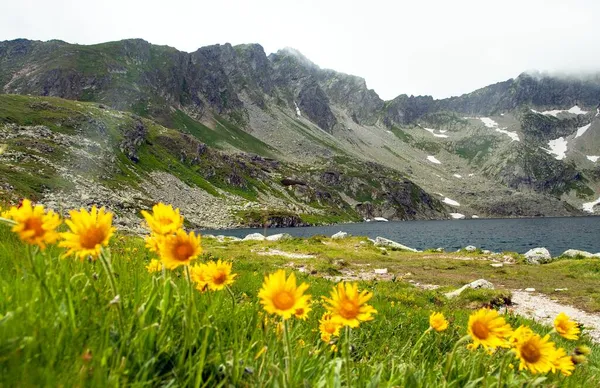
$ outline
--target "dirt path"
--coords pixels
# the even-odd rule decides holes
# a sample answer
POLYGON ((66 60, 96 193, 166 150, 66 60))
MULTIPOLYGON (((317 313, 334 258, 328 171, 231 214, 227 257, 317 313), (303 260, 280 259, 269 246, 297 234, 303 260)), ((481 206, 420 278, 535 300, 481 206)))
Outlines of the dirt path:
POLYGON ((526 292, 519 290, 512 290, 512 304, 511 308, 515 313, 535 320, 551 326, 553 325, 553 319, 561 312, 565 313, 574 320, 584 325, 585 327, 584 333, 588 333, 594 342, 600 343, 600 314, 591 314, 570 306, 560 304, 553 301, 544 294, 526 292))

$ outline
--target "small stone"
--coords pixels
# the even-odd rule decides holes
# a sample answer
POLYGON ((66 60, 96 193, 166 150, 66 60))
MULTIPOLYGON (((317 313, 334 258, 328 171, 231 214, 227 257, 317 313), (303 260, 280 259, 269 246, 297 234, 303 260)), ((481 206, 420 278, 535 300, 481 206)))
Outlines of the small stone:
POLYGON ((474 246, 470 245, 466 247, 465 246, 465 251, 470 252, 474 252, 478 249, 474 246))
POLYGON ((525 291, 528 292, 534 292, 536 291, 535 288, 526 288, 525 291))
POLYGON ((485 254, 491 254, 493 253, 489 250, 483 250, 482 253, 485 254))
POLYGON ((263 234, 259 233, 254 233, 246 235, 243 240, 246 241, 263 241, 265 240, 265 236, 263 234))
POLYGON ((374 273, 377 274, 386 274, 388 273, 388 269, 387 268, 384 268, 380 269, 374 269, 374 273))
POLYGON ((571 249, 564 251, 561 256, 571 257, 572 258, 580 256, 585 258, 600 257, 600 255, 591 253, 586 251, 571 249))
POLYGON ((375 242, 375 246, 383 247, 387 247, 393 249, 404 250, 414 252, 418 252, 416 249, 409 247, 391 240, 381 237, 376 237, 375 242))
POLYGON ((292 238, 292 236, 286 233, 279 233, 281 234, 276 234, 268 236, 266 238, 267 241, 274 241, 287 240, 292 238))
POLYGON ((490 266, 495 268, 499 268, 503 267, 503 263, 493 263, 491 264, 490 265, 490 266))
POLYGON ((568 291, 568 288, 557 288, 553 291, 557 292, 564 291, 568 291))
POLYGON ((484 279, 479 279, 477 280, 465 285, 462 287, 454 291, 444 294, 448 298, 453 298, 459 295, 465 290, 469 288, 474 289, 494 289, 494 285, 490 282, 484 279))
POLYGON ((348 237, 348 233, 340 231, 331 236, 332 239, 344 239, 348 237))
POLYGON ((546 311, 542 310, 536 310, 534 314, 536 318, 540 319, 549 318, 550 316, 546 311))

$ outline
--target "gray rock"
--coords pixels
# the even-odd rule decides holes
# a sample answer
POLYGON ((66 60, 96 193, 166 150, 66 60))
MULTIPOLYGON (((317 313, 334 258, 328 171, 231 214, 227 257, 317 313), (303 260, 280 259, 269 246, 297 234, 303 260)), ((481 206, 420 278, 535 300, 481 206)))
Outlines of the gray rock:
POLYGON ((211 234, 203 234, 202 237, 203 238, 215 239, 217 237, 211 234))
POLYGON ((503 263, 493 263, 489 265, 493 267, 495 268, 499 268, 503 267, 503 263))
POLYGON ((253 233, 248 235, 243 238, 244 241, 263 241, 265 240, 265 236, 263 234, 259 233, 253 233))
POLYGON ((386 268, 383 268, 379 269, 374 269, 374 273, 377 274, 386 274, 388 273, 388 269, 386 268))
POLYGON ((474 246, 470 245, 466 247, 465 246, 465 251, 470 252, 474 252, 478 249, 474 246))
POLYGON ((459 295, 465 290, 470 288, 471 289, 494 289, 494 287, 492 283, 484 279, 479 279, 477 280, 472 282, 454 291, 444 294, 448 298, 453 298, 459 295))
POLYGON ((574 257, 580 256, 583 257, 587 258, 596 257, 600 257, 600 254, 593 254, 589 252, 585 251, 578 250, 572 249, 570 249, 563 252, 561 256, 574 257))
POLYGON ((419 251, 415 249, 393 241, 382 237, 376 237, 375 242, 375 246, 382 247, 387 247, 393 249, 404 250, 412 252, 417 252, 419 251))
POLYGON ((543 247, 534 248, 525 253, 524 255, 526 259, 528 264, 540 264, 548 262, 552 260, 551 254, 547 249, 543 247))
POLYGON ((444 252, 444 248, 440 247, 438 247, 438 248, 434 250, 437 252, 443 253, 444 252))
POLYGON ((344 239, 348 237, 348 233, 340 231, 331 236, 332 239, 344 239))
POLYGON ((276 234, 268 236, 266 238, 267 241, 274 241, 287 240, 292 238, 292 236, 286 233, 279 233, 281 234, 276 234))
POLYGON ((491 254, 493 253, 489 250, 483 250, 482 253, 485 254, 491 254))
POLYGON ((528 292, 535 292, 535 288, 526 288, 525 291, 528 292))

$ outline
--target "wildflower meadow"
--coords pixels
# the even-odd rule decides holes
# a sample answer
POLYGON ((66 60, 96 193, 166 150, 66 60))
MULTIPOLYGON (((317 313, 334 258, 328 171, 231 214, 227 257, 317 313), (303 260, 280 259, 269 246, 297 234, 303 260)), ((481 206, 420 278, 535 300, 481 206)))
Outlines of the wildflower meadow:
POLYGON ((67 219, 25 199, 20 205, 2 209, 0 221, 0 386, 260 386, 306 387, 367 386, 599 386, 600 378, 594 345, 590 343, 580 325, 564 313, 555 317, 552 329, 488 307, 473 309, 452 306, 432 292, 418 291, 401 282, 335 282, 291 270, 280 262, 228 257, 227 250, 204 252, 201 234, 184 230, 184 217, 170 205, 156 204, 150 212, 142 211, 144 226, 148 233, 144 238, 120 234, 112 224, 114 214, 103 208, 71 210, 67 219))

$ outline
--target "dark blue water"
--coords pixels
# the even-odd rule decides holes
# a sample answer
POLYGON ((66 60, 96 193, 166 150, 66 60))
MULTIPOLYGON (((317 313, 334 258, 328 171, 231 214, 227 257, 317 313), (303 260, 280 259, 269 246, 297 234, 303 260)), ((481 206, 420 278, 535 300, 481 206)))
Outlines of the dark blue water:
MULTIPOLYGON (((441 247, 447 250, 455 250, 470 245, 494 251, 513 251, 524 253, 533 247, 546 247, 554 257, 569 249, 578 249, 595 253, 600 251, 600 217, 567 217, 563 218, 496 219, 413 221, 379 222, 343 224, 331 226, 267 229, 267 234, 288 233, 294 236, 305 237, 320 234, 330 236, 340 230, 356 236, 367 236, 373 238, 381 236, 420 250, 441 247)), ((256 232, 262 233, 263 229, 235 229, 231 230, 205 230, 201 233, 220 234, 239 237, 256 232)))

